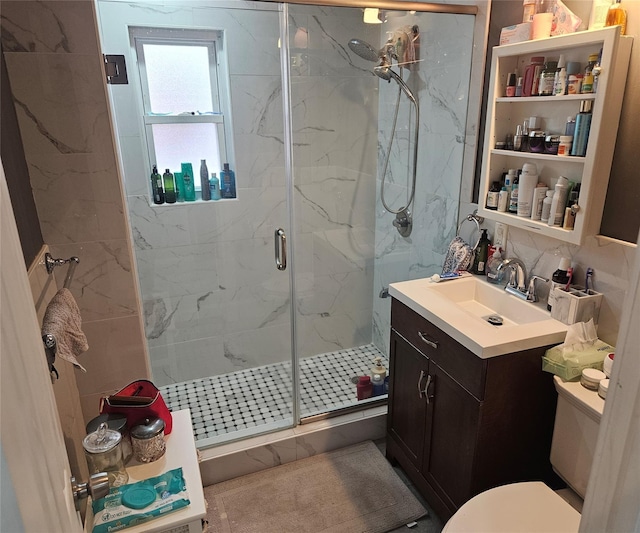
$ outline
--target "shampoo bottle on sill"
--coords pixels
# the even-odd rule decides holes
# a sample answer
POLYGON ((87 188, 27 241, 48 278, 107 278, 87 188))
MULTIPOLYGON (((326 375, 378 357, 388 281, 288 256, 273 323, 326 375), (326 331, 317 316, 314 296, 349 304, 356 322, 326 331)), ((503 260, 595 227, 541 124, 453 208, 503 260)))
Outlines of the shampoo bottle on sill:
POLYGON ((176 203, 176 197, 174 179, 173 175, 168 167, 163 175, 165 198, 166 203, 176 203))
POLYGON ((224 163, 224 168, 221 174, 221 192, 222 198, 227 199, 236 198, 236 186, 235 175, 234 171, 230 170, 228 163, 224 163))
POLYGON ((205 159, 202 159, 200 169, 201 195, 202 200, 205 201, 211 200, 210 188, 209 179, 209 174, 205 159))
POLYGON ((183 172, 183 177, 185 192, 185 201, 190 202, 196 200, 194 180, 193 182, 193 176, 187 172, 183 172))
POLYGON ((219 179, 216 177, 216 173, 211 173, 211 178, 209 181, 210 196, 211 200, 221 200, 220 185, 219 179))
POLYGON ((162 176, 158 173, 157 166, 153 164, 153 168, 151 176, 151 184, 153 196, 153 201, 156 205, 164 204, 165 200, 162 182, 162 176))

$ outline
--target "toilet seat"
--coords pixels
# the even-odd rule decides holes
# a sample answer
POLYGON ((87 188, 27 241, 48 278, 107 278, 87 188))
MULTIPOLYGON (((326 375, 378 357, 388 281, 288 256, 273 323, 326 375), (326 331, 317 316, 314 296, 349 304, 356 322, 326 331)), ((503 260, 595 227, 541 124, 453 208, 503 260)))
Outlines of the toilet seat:
POLYGON ((467 502, 452 516, 443 529, 443 533, 569 533, 579 531, 580 514, 563 499, 542 482, 523 482, 498 487, 479 494, 467 502))

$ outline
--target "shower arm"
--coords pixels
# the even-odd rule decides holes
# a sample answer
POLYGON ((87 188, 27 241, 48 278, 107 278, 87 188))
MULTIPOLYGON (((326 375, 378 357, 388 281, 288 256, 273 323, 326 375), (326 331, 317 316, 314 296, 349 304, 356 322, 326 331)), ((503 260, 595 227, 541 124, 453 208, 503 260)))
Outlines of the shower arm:
POLYGON ((417 156, 418 152, 417 148, 419 128, 419 107, 416 99, 402 78, 394 71, 389 67, 387 67, 390 75, 399 84, 398 100, 396 107, 389 145, 386 156, 384 166, 381 187, 381 202, 386 211, 396 215, 405 211, 411 206, 415 195, 417 168, 417 156), (384 196, 384 188, 392 144, 396 127, 399 100, 401 92, 405 93, 414 106, 416 115, 414 130, 413 170, 411 192, 406 206, 395 210, 389 207, 386 202, 384 196))

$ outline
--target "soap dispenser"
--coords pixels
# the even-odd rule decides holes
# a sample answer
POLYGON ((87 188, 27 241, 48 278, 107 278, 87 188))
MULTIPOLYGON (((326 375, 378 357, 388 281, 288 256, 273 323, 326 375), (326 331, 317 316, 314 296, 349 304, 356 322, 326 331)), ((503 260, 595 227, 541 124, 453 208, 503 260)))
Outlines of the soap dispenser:
POLYGON ((387 374, 386 369, 382 364, 382 359, 380 356, 376 356, 373 361, 374 365, 371 369, 371 375, 372 379, 375 375, 381 375, 381 380, 383 383, 387 374))

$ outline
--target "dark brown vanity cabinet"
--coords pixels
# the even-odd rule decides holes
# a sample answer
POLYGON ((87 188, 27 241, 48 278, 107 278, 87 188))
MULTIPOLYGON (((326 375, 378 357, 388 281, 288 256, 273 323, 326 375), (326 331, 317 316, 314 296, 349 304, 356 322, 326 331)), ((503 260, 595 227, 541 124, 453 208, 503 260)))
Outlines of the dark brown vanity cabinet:
POLYGON ((438 515, 445 521, 466 501, 483 490, 507 483, 528 480, 542 480, 552 484, 558 483, 548 463, 555 411, 556 396, 551 374, 541 372, 541 359, 546 347, 484 359, 478 357, 424 318, 394 298, 392 305, 392 324, 390 354, 390 380, 387 437, 387 458, 399 463, 438 515))

